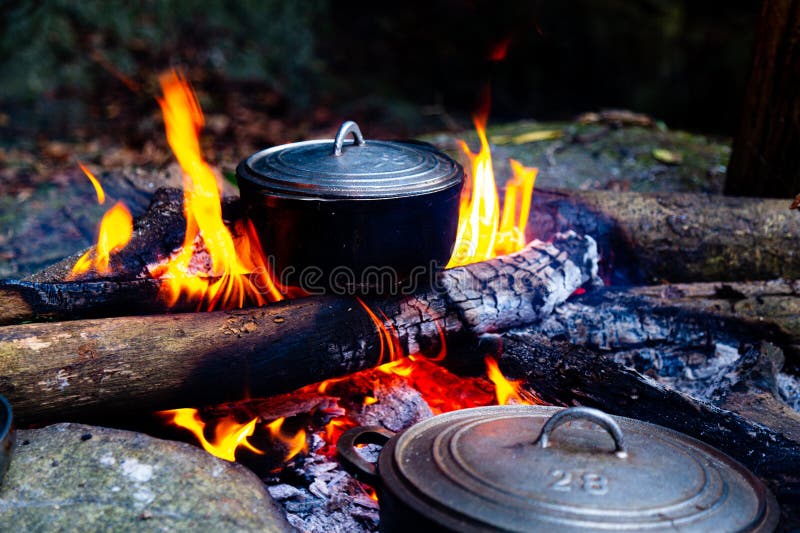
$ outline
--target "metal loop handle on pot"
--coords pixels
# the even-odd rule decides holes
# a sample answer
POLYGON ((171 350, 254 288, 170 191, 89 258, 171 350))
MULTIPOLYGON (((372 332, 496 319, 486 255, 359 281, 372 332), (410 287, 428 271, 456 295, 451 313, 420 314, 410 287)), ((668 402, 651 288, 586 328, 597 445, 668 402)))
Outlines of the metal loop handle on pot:
POLYGON ((380 426, 370 426, 366 427, 357 427, 344 432, 337 441, 337 453, 342 464, 353 476, 362 481, 375 486, 379 481, 376 464, 370 462, 363 458, 356 450, 356 445, 369 443, 382 445, 389 441, 396 434, 380 426))
POLYGON ((355 141, 355 144, 360 146, 366 143, 358 125, 353 121, 345 121, 340 127, 335 138, 333 155, 337 157, 343 155, 343 143, 348 134, 352 133, 355 141))
POLYGON ((593 422, 605 429, 614 440, 615 448, 614 452, 618 457, 623 458, 627 457, 627 453, 624 443, 624 438, 621 429, 611 416, 597 409, 586 407, 573 407, 561 411, 551 417, 544 425, 539 436, 533 444, 537 444, 542 448, 547 448, 550 444, 552 434, 557 427, 569 421, 578 420, 585 420, 593 422))

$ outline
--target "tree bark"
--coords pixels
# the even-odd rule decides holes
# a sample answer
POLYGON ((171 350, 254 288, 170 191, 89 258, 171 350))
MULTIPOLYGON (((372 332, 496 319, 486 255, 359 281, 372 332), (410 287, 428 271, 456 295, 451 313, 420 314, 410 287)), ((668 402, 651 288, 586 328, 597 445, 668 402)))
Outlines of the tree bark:
POLYGON ((797 525, 800 517, 800 443, 796 437, 753 423, 738 415, 668 389, 631 370, 626 369, 597 353, 575 346, 551 341, 541 336, 523 332, 508 332, 502 336, 502 353, 500 368, 506 376, 523 379, 527 388, 549 403, 566 406, 579 404, 599 408, 611 414, 639 419, 679 431, 716 447, 743 463, 768 484, 782 505, 785 523, 797 525))
POLYGON ((753 61, 742 109, 738 134, 735 139, 725 186, 725 193, 731 195, 791 198, 800 192, 800 71, 800 0, 764 0, 759 21, 753 61))
POLYGON ((566 233, 550 243, 534 242, 522 252, 442 272, 436 286, 411 296, 365 300, 373 314, 368 314, 356 298, 314 297, 274 303, 261 308, 224 312, 129 317, 9 326, 0 328, 0 389, 11 403, 21 424, 51 419, 68 420, 103 413, 136 411, 207 405, 253 397, 270 396, 388 362, 394 336, 405 353, 439 353, 442 335, 453 346, 491 330, 504 330, 541 319, 582 285, 596 280, 596 249, 593 240, 566 233), (377 332, 375 321, 385 322, 384 333, 377 332))
POLYGON ((800 214, 788 209, 788 202, 783 201, 678 193, 628 193, 604 191, 568 192, 536 190, 534 194, 529 223, 529 235, 545 240, 555 233, 569 229, 592 237, 597 241, 601 259, 601 275, 613 285, 642 285, 667 281, 672 282, 767 280, 779 278, 800 279, 800 214))

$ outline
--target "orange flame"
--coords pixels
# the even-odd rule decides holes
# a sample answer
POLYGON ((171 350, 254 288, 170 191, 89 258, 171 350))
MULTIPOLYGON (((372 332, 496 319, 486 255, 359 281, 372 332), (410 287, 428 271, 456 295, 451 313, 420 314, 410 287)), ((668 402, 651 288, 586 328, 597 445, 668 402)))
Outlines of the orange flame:
POLYGON ((163 114, 168 142, 183 171, 184 203, 186 230, 183 247, 153 275, 164 279, 163 295, 171 306, 184 297, 198 302, 198 307, 207 309, 241 307, 248 303, 260 305, 268 301, 276 301, 284 298, 269 275, 267 264, 250 228, 239 227, 240 236, 236 240, 223 222, 220 198, 220 188, 215 173, 202 157, 198 134, 204 123, 203 115, 193 90, 179 73, 170 71, 159 78, 164 96, 158 99, 163 114), (191 262, 199 260, 197 249, 202 248, 211 264, 212 276, 201 276, 191 262))
POLYGON ((247 438, 253 435, 258 418, 254 418, 246 424, 241 424, 229 417, 224 418, 218 421, 215 427, 213 441, 207 441, 204 432, 206 425, 201 419, 197 409, 190 408, 174 409, 158 413, 172 418, 166 421, 178 427, 184 428, 192 432, 206 451, 217 457, 231 462, 235 461, 235 452, 241 446, 259 455, 265 453, 253 446, 248 442, 247 438))
POLYGON ((511 164, 514 177, 508 182, 501 217, 497 188, 493 171, 490 149, 486 134, 487 113, 482 113, 473 117, 480 143, 480 151, 474 154, 462 140, 458 143, 469 161, 470 172, 461 196, 457 236, 453 254, 447 266, 449 268, 486 260, 496 256, 511 253, 522 249, 526 243, 525 233, 535 179, 538 172, 537 168, 527 168, 512 159, 511 164))
POLYGON ((94 267, 95 271, 100 274, 106 274, 110 272, 109 264, 111 254, 120 250, 130 241, 133 231, 133 222, 131 214, 127 207, 120 201, 105 213, 100 224, 97 244, 94 248, 89 250, 78 259, 72 269, 68 279, 74 279, 94 267))
POLYGON ((523 404, 532 405, 537 403, 532 398, 528 398, 524 390, 521 389, 520 381, 514 380, 508 380, 502 373, 499 368, 496 360, 490 356, 486 356, 484 360, 486 365, 488 379, 494 383, 496 396, 498 405, 519 404, 523 404))
POLYGON ((301 428, 292 436, 288 436, 283 432, 282 427, 285 421, 285 417, 281 417, 266 425, 270 433, 273 438, 282 442, 288 448, 284 458, 284 462, 288 461, 301 452, 308 452, 308 447, 305 430, 301 428))
POLYGON ((78 162, 79 166, 86 176, 89 179, 95 190, 98 202, 101 206, 105 201, 105 193, 98 180, 93 174, 82 162, 78 162))
POLYGON ((379 310, 378 311, 384 319, 382 320, 377 316, 361 298, 356 297, 360 305, 364 308, 368 315, 375 325, 379 335, 380 345, 380 350, 378 364, 383 362, 386 354, 388 351, 389 362, 393 362, 398 360, 404 355, 404 351, 399 339, 397 332, 394 326, 390 324, 388 318, 383 311, 379 310))

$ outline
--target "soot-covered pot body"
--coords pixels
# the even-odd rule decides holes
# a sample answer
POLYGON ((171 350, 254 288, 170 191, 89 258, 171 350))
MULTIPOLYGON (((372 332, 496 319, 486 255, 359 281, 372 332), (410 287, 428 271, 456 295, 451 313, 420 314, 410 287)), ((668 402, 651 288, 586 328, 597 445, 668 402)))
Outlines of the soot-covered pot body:
POLYGON ((365 141, 355 123, 344 123, 335 140, 309 141, 275 147, 252 155, 238 166, 237 175, 243 203, 260 239, 262 248, 273 263, 277 280, 313 293, 320 289, 330 292, 372 291, 383 292, 396 289, 401 284, 417 286, 428 281, 433 271, 447 264, 456 238, 460 194, 464 178, 463 167, 428 144, 409 141, 365 141), (344 140, 351 132, 355 137, 352 142, 344 140))

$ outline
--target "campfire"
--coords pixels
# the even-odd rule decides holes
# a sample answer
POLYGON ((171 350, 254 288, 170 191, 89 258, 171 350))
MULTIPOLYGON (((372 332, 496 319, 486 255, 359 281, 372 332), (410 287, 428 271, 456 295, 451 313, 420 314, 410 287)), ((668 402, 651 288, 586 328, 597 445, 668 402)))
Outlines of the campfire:
MULTIPOLYGON (((95 246, 27 280, 3 282, 6 303, 0 309, 0 356, 14 372, 0 372, 0 380, 22 425, 69 420, 108 422, 110 413, 154 413, 144 429, 155 436, 186 440, 224 461, 242 463, 258 474, 293 526, 303 531, 376 531, 388 507, 397 513, 395 492, 379 488, 374 465, 359 475, 342 457, 342 441, 358 447, 355 463, 385 461, 380 444, 401 447, 395 434, 484 411, 467 409, 512 406, 510 414, 534 405, 556 425, 574 426, 593 438, 600 434, 618 458, 628 457, 621 434, 638 439, 625 416, 679 431, 706 443, 680 441, 731 464, 734 478, 719 477, 731 502, 756 506, 745 525, 754 530, 774 528, 780 512, 787 524, 797 519, 800 478, 784 465, 800 464, 799 415, 784 402, 797 402, 800 385, 794 366, 782 371, 784 353, 796 355, 796 337, 773 321, 761 322, 717 305, 796 294, 796 282, 636 285, 659 270, 634 248, 637 236, 624 234, 590 199, 533 190, 538 170, 510 160, 511 178, 498 188, 487 133, 488 105, 474 118, 479 150, 457 143, 467 170, 427 144, 365 140, 358 125, 345 123, 334 141, 307 141, 264 150, 243 161, 238 170, 243 198, 223 198, 222 176, 204 159, 199 136, 205 122, 195 93, 180 73, 172 71, 161 76, 160 104, 169 145, 182 170, 183 188, 157 190, 147 213, 135 219, 121 199, 101 219, 95 246), (291 184, 259 175, 259 169, 280 164, 298 172, 301 158, 325 149, 325 165, 341 170, 333 158, 390 149, 373 166, 383 181, 376 186, 354 171, 350 183, 332 182, 317 168, 310 179, 291 184), (398 227, 419 223, 416 252, 393 253, 392 224, 365 224, 356 214, 368 204, 376 218, 396 201, 398 227), (411 258, 383 283, 366 282, 360 257, 374 235, 390 257, 411 258), (286 273, 287 248, 300 268, 312 254, 330 250, 352 273, 339 293, 335 268, 322 262, 313 281, 303 271, 286 273), (347 221, 340 233, 332 222, 272 227, 259 216, 265 208, 347 221), (414 183, 392 173, 410 161, 425 179, 414 183), (589 410, 558 410, 570 405, 594 406, 619 418, 589 410), (745 464, 755 475, 713 449, 712 445, 745 464), (298 238, 294 231, 307 231, 312 242, 298 238), (357 442, 355 435, 372 435, 370 442, 357 442), (778 496, 779 509, 762 481, 778 496)), ((605 495, 610 474, 551 470, 557 491, 605 495)), ((102 179, 80 164, 101 205, 106 201, 102 179)), ((689 223, 664 203, 670 225, 689 223)), ((547 432, 529 441, 547 449, 547 432)))

